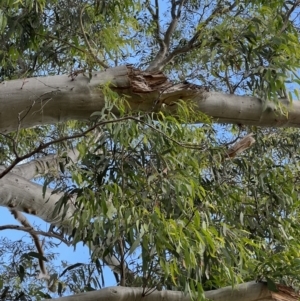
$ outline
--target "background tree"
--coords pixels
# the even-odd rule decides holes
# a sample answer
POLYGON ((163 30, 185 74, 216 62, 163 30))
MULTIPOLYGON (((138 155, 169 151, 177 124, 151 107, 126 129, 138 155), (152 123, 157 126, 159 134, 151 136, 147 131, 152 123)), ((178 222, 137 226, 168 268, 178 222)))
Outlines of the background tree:
MULTIPOLYGON (((169 300, 207 297, 213 300, 255 300, 280 294, 292 295, 285 287, 299 288, 299 208, 299 160, 297 152, 299 143, 300 106, 291 96, 299 96, 296 88, 290 93, 288 83, 299 84, 298 71, 300 59, 299 42, 299 1, 216 1, 205 3, 198 1, 14 1, 2 1, 0 8, 1 47, 0 126, 1 159, 0 180, 1 206, 37 215, 52 225, 49 232, 37 234, 52 236, 74 245, 82 241, 90 248, 94 265, 90 267, 77 265, 68 268, 60 274, 51 267, 44 289, 31 284, 32 259, 44 260, 43 256, 26 247, 10 270, 20 278, 6 278, 7 268, 3 267, 3 294, 9 292, 9 298, 40 298, 87 291, 103 287, 104 283, 98 280, 97 273, 103 278, 102 262, 111 268, 120 287, 77 296, 81 300, 85 298, 120 298, 129 294, 132 298, 165 296, 169 300), (246 144, 247 151, 241 152, 239 139, 251 132, 255 135, 246 144), (232 290, 224 287, 243 283, 232 296, 232 290), (236 124, 232 126, 217 125, 212 121, 236 124), (247 281, 266 281, 267 285, 247 281), (267 124, 270 128, 258 128, 267 124), (283 125, 288 128, 273 128, 283 125)), ((32 235, 34 229, 22 228, 32 235)))

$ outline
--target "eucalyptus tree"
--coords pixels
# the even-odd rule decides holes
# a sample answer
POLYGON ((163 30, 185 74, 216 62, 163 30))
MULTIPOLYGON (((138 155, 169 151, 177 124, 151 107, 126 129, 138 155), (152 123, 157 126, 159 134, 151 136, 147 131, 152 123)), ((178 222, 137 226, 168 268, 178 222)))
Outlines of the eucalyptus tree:
MULTIPOLYGON (((5 0, 0 3, 0 56, 1 64, 0 105, 1 161, 0 178, 1 206, 8 207, 35 241, 38 251, 24 254, 29 263, 17 267, 22 284, 13 284, 17 292, 30 281, 31 258, 36 258, 41 266, 34 266, 46 283, 42 290, 26 290, 26 298, 39 299, 57 292, 61 295, 82 291, 71 298, 95 300, 110 298, 189 300, 193 298, 208 298, 212 300, 258 300, 297 295, 287 287, 297 289, 299 284, 299 173, 299 141, 300 109, 297 90, 300 59, 299 40, 299 1, 280 0, 198 1, 78 0, 74 1, 44 0, 13 1, 5 0), (48 272, 42 268, 47 257, 38 242, 37 235, 53 236, 73 246, 82 241, 90 248, 95 270, 102 274, 102 264, 108 265, 114 273, 118 287, 101 289, 90 293, 86 291, 102 288, 94 272, 88 272, 90 283, 77 290, 67 290, 68 280, 62 277, 73 270, 73 281, 82 272, 68 268, 60 275, 47 263, 48 272), (43 234, 27 225, 21 212, 35 214, 50 224, 49 232, 43 234)), ((10 279, 2 276, 2 285, 11 284, 10 279)))

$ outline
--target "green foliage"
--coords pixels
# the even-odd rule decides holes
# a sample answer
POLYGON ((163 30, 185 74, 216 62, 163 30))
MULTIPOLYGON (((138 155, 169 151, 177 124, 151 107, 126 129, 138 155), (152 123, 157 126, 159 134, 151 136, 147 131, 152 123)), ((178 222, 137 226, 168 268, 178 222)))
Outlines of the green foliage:
MULTIPOLYGON (((164 67, 177 80, 193 80, 213 89, 224 90, 234 93, 251 93, 259 96, 263 99, 277 99, 283 97, 292 97, 286 90, 286 83, 300 83, 297 73, 300 61, 299 40, 299 25, 295 16, 295 9, 291 2, 282 0, 268 2, 264 1, 244 0, 242 1, 213 1, 209 4, 200 4, 196 1, 187 1, 182 8, 181 17, 170 41, 170 51, 182 50, 179 55, 174 56, 173 63, 164 67), (194 44, 184 49, 193 38, 194 44)), ((156 55, 158 50, 157 23, 147 9, 151 5, 149 1, 128 0, 124 1, 98 1, 92 2, 85 0, 68 1, 50 0, 30 1, 2 1, 0 5, 0 34, 3 42, 0 47, 1 75, 2 79, 8 79, 34 75, 55 74, 64 74, 83 68, 90 70, 102 68, 102 63, 112 66, 131 62, 137 65, 147 66, 156 55)), ((160 2, 160 27, 167 26, 169 21, 170 3, 164 5, 160 2)), ((293 88, 293 93, 297 95, 297 89, 293 88)))
POLYGON ((99 60, 117 60, 121 55, 125 58, 129 47, 133 47, 130 35, 131 30, 136 30, 138 25, 132 15, 134 10, 139 10, 139 3, 131 0, 121 1, 97 1, 93 3, 86 1, 33 0, 31 1, 2 1, 0 5, 0 36, 3 41, 0 48, 0 60, 2 67, 1 75, 3 79, 9 79, 37 75, 67 73, 79 68, 94 69, 99 68, 91 52, 99 57, 99 60), (86 41, 91 45, 92 49, 88 49, 86 41))
POLYGON ((96 289, 102 288, 104 284, 102 266, 99 261, 86 263, 79 263, 71 265, 64 261, 58 263, 57 256, 51 250, 58 245, 52 242, 44 244, 46 252, 47 259, 47 268, 51 276, 49 285, 45 280, 36 279, 39 273, 39 267, 35 258, 39 258, 32 243, 25 238, 17 241, 12 241, 5 239, 0 240, 1 249, 0 254, 0 284, 1 298, 8 301, 22 298, 25 300, 40 300, 51 298, 51 292, 56 293, 55 296, 66 294, 73 294, 96 289))
POLYGON ((231 10, 221 1, 223 9, 223 14, 212 14, 210 23, 203 17, 197 28, 190 29, 191 16, 187 20, 176 39, 181 46, 181 40, 188 41, 184 35, 190 36, 193 31, 198 37, 198 43, 195 49, 186 54, 180 55, 175 58, 176 64, 169 67, 174 75, 174 66, 177 70, 176 78, 185 79, 190 78, 214 89, 223 90, 233 93, 252 94, 257 95, 264 99, 276 100, 279 98, 288 96, 285 91, 287 83, 299 83, 296 73, 299 67, 299 25, 295 21, 289 21, 286 15, 287 9, 291 6, 286 6, 285 1, 272 1, 272 3, 261 1, 238 1, 236 7, 231 10))
POLYGON ((78 228, 74 235, 75 242, 83 239, 94 251, 93 258, 102 258, 109 254, 114 254, 139 276, 133 280, 127 279, 127 285, 174 289, 180 289, 193 294, 253 279, 267 279, 297 286, 299 281, 298 272, 299 244, 297 240, 299 233, 298 187, 297 170, 299 166, 296 151, 300 138, 296 130, 256 130, 257 143, 250 151, 233 160, 226 160, 225 147, 218 140, 218 136, 211 125, 191 126, 182 126, 187 120, 166 115, 154 121, 152 116, 138 116, 133 120, 124 122, 116 120, 102 127, 102 138, 93 146, 82 143, 77 145, 83 157, 83 165, 74 169, 72 177, 77 186, 68 193, 77 193, 76 205, 78 209, 74 216, 74 224, 78 228))
MULTIPOLYGON (((95 131, 50 146, 29 158, 56 153, 65 158, 60 163, 60 172, 51 172, 43 178, 42 195, 50 184, 56 193, 63 191, 66 195, 58 203, 54 213, 64 209, 69 196, 76 196, 72 236, 74 245, 82 240, 92 249, 95 262, 92 269, 78 264, 71 266, 64 265, 61 275, 53 271, 54 287, 51 291, 61 294, 77 293, 102 287, 104 280, 100 283, 95 275, 103 276, 100 262, 108 255, 116 256, 123 267, 128 267, 135 277, 122 273, 119 284, 160 289, 175 289, 202 296, 204 291, 255 279, 266 280, 270 289, 278 282, 299 288, 299 159, 298 153, 300 138, 298 130, 282 129, 233 128, 214 126, 208 118, 194 111, 193 107, 179 101, 177 115, 173 116, 163 112, 143 115, 129 112, 125 97, 121 98, 111 91, 109 83, 101 88, 106 100, 106 107, 100 112, 93 112, 90 123, 71 122, 48 126, 40 126, 0 136, 0 163, 8 165, 43 144, 96 126, 101 135, 94 140, 95 131), (226 152, 238 135, 242 136, 252 130, 255 134, 256 143, 252 148, 233 159, 227 159, 226 152), (79 164, 71 166, 65 151, 76 147, 81 155, 79 164), (207 124, 190 125, 201 119, 207 124), (120 112, 119 116, 114 115, 116 106, 120 112), (92 279, 90 287, 86 285, 87 279, 92 279)), ((155 58, 162 43, 162 34, 170 23, 171 1, 159 13, 159 25, 149 10, 149 1, 127 0, 99 1, 77 0, 44 0, 14 1, 7 0, 0 3, 0 44, 1 80, 40 75, 66 74, 78 69, 97 70, 130 62, 145 69, 155 58)), ((298 74, 300 61, 299 26, 293 14, 291 1, 242 0, 238 1, 191 1, 185 2, 165 55, 174 54, 164 67, 164 72, 176 81, 189 80, 207 87, 211 90, 254 95, 275 101, 284 96, 299 95, 296 89, 293 94, 287 93, 286 83, 300 83, 298 74)), ((28 284, 31 280, 28 272, 33 265, 32 250, 25 249, 27 255, 17 259, 23 264, 14 267, 14 279, 6 277, 8 264, 1 269, 0 286, 11 285, 18 293, 25 286, 27 294, 39 299, 46 296, 39 283, 28 284)))

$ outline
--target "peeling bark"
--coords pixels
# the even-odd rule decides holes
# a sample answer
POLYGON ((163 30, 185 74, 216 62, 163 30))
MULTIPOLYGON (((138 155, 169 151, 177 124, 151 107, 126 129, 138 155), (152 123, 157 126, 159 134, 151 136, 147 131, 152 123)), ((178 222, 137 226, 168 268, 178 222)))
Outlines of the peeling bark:
MULTIPOLYGON (((0 83, 0 132, 6 133, 16 130, 19 125, 24 128, 45 124, 52 124, 73 119, 78 120, 88 120, 92 113, 103 109, 105 102, 101 87, 109 82, 111 88, 121 95, 125 96, 130 106, 128 110, 147 112, 157 112, 163 108, 172 112, 176 112, 176 102, 180 99, 184 101, 193 101, 199 111, 203 112, 212 117, 216 122, 252 125, 271 126, 277 127, 281 126, 300 127, 300 102, 294 102, 291 106, 284 98, 280 103, 286 112, 282 113, 273 103, 269 102, 265 104, 259 99, 254 97, 231 95, 215 92, 208 92, 205 88, 187 83, 173 84, 160 72, 145 72, 135 69, 130 66, 122 66, 109 69, 103 72, 94 72, 91 80, 82 74, 72 79, 66 75, 58 76, 40 77, 9 81, 0 83)), ((200 118, 197 122, 203 122, 200 118)))
MULTIPOLYGON (((81 120, 88 120, 91 114, 96 111, 100 111, 105 105, 104 96, 100 87, 110 82, 111 88, 122 96, 126 96, 131 110, 146 112, 156 112, 164 108, 176 113, 176 102, 180 99, 186 101, 194 101, 197 109, 214 118, 215 122, 270 126, 281 126, 300 127, 300 102, 295 102, 291 105, 284 99, 280 104, 287 110, 282 114, 273 103, 263 104, 261 100, 255 97, 228 95, 216 92, 210 92, 201 87, 187 83, 173 84, 160 72, 144 72, 128 66, 122 66, 102 72, 95 72, 91 81, 84 74, 72 79, 66 75, 4 82, 0 84, 0 132, 6 133, 16 130, 19 126, 24 128, 47 124, 51 124, 72 119, 81 120)), ((52 217, 53 208, 62 195, 58 194, 52 194, 52 189, 47 189, 44 198, 42 194, 42 187, 29 181, 33 178, 47 173, 58 168, 59 158, 55 156, 50 156, 17 166, 0 180, 0 206, 10 207, 16 210, 35 214, 44 220, 59 227, 64 227, 69 234, 71 230, 70 221, 75 209, 71 202, 63 221, 61 215, 52 217)), ((299 296, 291 290, 285 287, 280 287, 278 292, 270 292, 263 283, 250 283, 239 285, 234 291, 229 287, 205 293, 212 300, 241 300, 245 301, 268 300, 288 301, 297 300, 299 296)), ((115 287, 94 292, 57 299, 71 300, 103 300, 109 298, 109 300, 140 300, 141 298, 149 300, 191 300, 180 292, 167 291, 157 292, 142 297, 142 288, 133 288, 115 287)), ((111 268, 116 271, 119 263, 112 258, 106 258, 111 268)), ((78 158, 78 151, 72 151, 69 155, 75 163, 78 158)), ((0 172, 5 168, 0 166, 0 172)))

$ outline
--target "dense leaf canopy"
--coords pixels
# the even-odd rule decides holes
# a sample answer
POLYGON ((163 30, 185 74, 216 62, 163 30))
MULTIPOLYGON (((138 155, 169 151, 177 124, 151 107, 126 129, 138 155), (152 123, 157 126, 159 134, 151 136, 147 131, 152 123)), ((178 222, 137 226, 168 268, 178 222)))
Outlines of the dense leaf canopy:
MULTIPOLYGON (((192 294, 252 280, 266 280, 272 289, 274 281, 299 288, 300 250, 300 213, 299 209, 300 173, 299 154, 300 132, 295 129, 266 128, 216 125, 205 115, 196 111, 192 104, 178 100, 178 112, 174 115, 163 111, 155 115, 128 111, 126 95, 121 96, 112 91, 108 83, 103 89, 107 106, 101 111, 93 113, 89 122, 72 121, 50 125, 44 125, 0 135, 0 163, 4 166, 20 163, 17 159, 31 152, 29 160, 56 153, 61 157, 60 170, 53 170, 39 180, 41 195, 49 186, 64 194, 53 211, 66 210, 71 196, 76 209, 72 220, 74 228, 70 239, 73 244, 83 241, 92 251, 93 264, 89 267, 73 266, 59 277, 53 267, 50 274, 57 279, 59 293, 71 293, 96 289, 103 286, 97 273, 102 277, 102 260, 109 255, 117 256, 121 268, 115 280, 121 285, 157 289, 182 290, 192 294), (228 151, 239 139, 250 132, 254 132, 255 144, 240 154, 229 157, 228 151), (72 164, 66 155, 69 149, 77 149, 80 154, 80 161, 72 164), (51 141, 57 141, 41 150, 40 146, 51 141), (75 134, 75 139, 61 139, 75 134), (202 124, 195 124, 201 115, 202 124), (116 106, 120 115, 114 115, 116 106), (90 279, 90 285, 81 279, 90 279)), ((203 86, 212 91, 222 91, 230 94, 253 95, 277 103, 281 97, 297 98, 298 93, 295 85, 300 83, 299 10, 300 1, 266 0, 193 1, 81 0, 3 0, 0 4, 0 79, 4 85, 8 80, 38 76, 69 74, 76 80, 75 72, 82 69, 85 77, 93 77, 93 72, 128 63, 152 72, 162 70, 174 83, 188 81, 203 86)), ((10 267, 1 265, 0 286, 13 286, 14 291, 38 299, 46 296, 47 289, 40 288, 33 282, 32 258, 40 257, 29 247, 24 246, 25 259, 20 255, 18 264, 12 265, 11 277, 4 276, 10 267)), ((12 251, 16 245, 1 241, 3 248, 12 251)), ((5 261, 13 259, 6 254, 5 261)))

